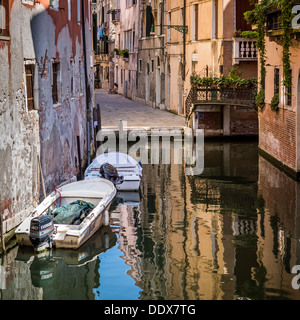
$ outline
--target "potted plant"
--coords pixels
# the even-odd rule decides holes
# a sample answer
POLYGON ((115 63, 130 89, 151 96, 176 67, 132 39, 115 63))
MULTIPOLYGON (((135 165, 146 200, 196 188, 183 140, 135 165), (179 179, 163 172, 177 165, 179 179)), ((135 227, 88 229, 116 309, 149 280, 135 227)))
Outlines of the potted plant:
POLYGON ((233 31, 233 36, 236 37, 240 37, 240 36, 242 32, 241 30, 237 30, 233 31))
POLYGON ((128 58, 129 57, 129 53, 128 49, 124 49, 119 51, 119 55, 123 57, 124 58, 128 58))

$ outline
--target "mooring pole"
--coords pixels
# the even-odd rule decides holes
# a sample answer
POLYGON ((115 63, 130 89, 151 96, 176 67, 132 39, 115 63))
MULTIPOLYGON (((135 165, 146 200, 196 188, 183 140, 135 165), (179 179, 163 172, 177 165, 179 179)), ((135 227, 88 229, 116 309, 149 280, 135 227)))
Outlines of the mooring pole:
POLYGON ((4 238, 4 234, 3 229, 4 231, 3 224, 3 218, 2 213, 1 202, 2 204, 1 199, 1 193, 0 196, 0 225, 1 231, 0 229, 1 235, 1 242, 2 250, 5 254, 6 252, 6 250, 4 238))
POLYGON ((82 173, 81 162, 81 158, 80 143, 80 138, 81 137, 77 136, 77 145, 78 155, 79 171, 80 175, 80 179, 82 179, 82 173))
POLYGON ((45 199, 46 197, 46 193, 44 181, 42 169, 39 155, 36 157, 38 158, 38 162, 40 171, 40 174, 42 186, 44 197, 45 199))

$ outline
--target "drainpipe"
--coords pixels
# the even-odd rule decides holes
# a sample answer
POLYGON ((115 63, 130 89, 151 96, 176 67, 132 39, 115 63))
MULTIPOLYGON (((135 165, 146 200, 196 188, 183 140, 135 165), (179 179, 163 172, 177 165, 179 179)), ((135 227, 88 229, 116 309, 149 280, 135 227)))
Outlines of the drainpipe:
POLYGON ((89 89, 88 85, 87 64, 86 41, 85 26, 85 1, 83 0, 81 2, 82 9, 81 7, 82 17, 82 40, 83 44, 84 64, 85 84, 86 109, 86 113, 87 121, 86 125, 87 133, 87 144, 88 162, 88 166, 90 163, 90 136, 89 132, 90 128, 90 114, 89 99, 89 95, 88 93, 90 89, 89 89))
MULTIPOLYGON (((183 81, 185 81, 185 77, 186 63, 186 34, 187 33, 183 32, 183 81)), ((183 25, 186 26, 186 0, 184 0, 183 9, 183 25)))

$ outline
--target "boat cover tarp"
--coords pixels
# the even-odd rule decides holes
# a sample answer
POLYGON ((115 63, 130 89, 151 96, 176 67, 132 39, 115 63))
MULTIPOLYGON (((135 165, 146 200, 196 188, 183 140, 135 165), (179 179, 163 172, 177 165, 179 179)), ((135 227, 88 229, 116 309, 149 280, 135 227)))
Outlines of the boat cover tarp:
POLYGON ((57 208, 51 211, 51 215, 53 216, 53 220, 54 224, 74 224, 76 225, 81 223, 81 222, 95 207, 94 205, 85 201, 81 200, 77 200, 77 201, 71 203, 57 208))

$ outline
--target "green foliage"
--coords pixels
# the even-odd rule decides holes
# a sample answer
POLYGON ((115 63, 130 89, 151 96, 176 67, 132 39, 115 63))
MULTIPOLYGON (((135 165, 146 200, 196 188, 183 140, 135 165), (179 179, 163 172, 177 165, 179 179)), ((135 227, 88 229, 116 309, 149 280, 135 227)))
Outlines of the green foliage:
POLYGON ((241 37, 243 38, 250 39, 257 39, 258 37, 258 32, 256 31, 244 31, 241 33, 241 37))
MULTIPOLYGON (((282 36, 283 44, 283 54, 282 58, 283 66, 283 71, 284 79, 283 83, 286 88, 290 88, 292 85, 292 76, 290 70, 290 60, 291 52, 290 54, 291 38, 292 29, 291 22, 293 17, 292 10, 293 0, 263 0, 258 3, 254 3, 255 7, 252 11, 245 12, 244 17, 248 22, 257 26, 257 40, 256 45, 259 51, 260 58, 260 85, 262 89, 264 87, 266 72, 266 59, 265 36, 265 27, 267 10, 270 8, 278 8, 281 12, 281 22, 283 34, 282 36)), ((279 102, 279 98, 276 94, 272 99, 273 103, 271 106, 272 110, 277 110, 278 106, 277 99, 279 102)), ((257 98, 262 103, 262 96, 257 98)), ((263 95, 261 90, 259 94, 263 95)))
POLYGON ((119 51, 119 55, 125 58, 127 58, 129 56, 129 52, 128 49, 124 49, 119 51))
POLYGON ((256 102, 257 106, 261 109, 263 109, 265 105, 265 90, 263 89, 261 89, 257 95, 256 98, 256 102))
POLYGON ((191 76, 190 78, 190 82, 192 86, 201 87, 228 87, 233 85, 240 86, 253 86, 253 87, 257 85, 257 78, 245 79, 240 78, 231 76, 225 77, 224 76, 218 77, 209 77, 191 76))
POLYGON ((283 56, 282 54, 283 70, 284 79, 283 83, 286 88, 290 88, 292 84, 292 77, 290 71, 290 59, 291 53, 290 53, 292 26, 292 20, 293 16, 292 12, 293 0, 262 0, 261 2, 253 4, 255 5, 254 10, 245 12, 244 15, 245 19, 250 23, 257 25, 257 36, 258 34, 256 45, 259 51, 261 68, 260 71, 260 83, 262 87, 265 80, 266 72, 265 68, 266 60, 265 33, 266 13, 269 8, 277 8, 281 10, 281 22, 283 33, 282 37, 283 43, 283 56))
POLYGON ((274 94, 274 95, 271 101, 271 105, 270 105, 272 110, 275 111, 276 111, 280 108, 278 107, 279 103, 279 94, 278 93, 274 94))
POLYGON ((292 18, 292 9, 293 1, 291 0, 282 0, 281 5, 281 14, 283 33, 283 59, 282 57, 283 65, 283 71, 284 79, 283 83, 286 88, 290 88, 292 84, 292 76, 290 72, 290 56, 291 54, 289 49, 291 45, 291 38, 292 28, 291 24, 292 18))

